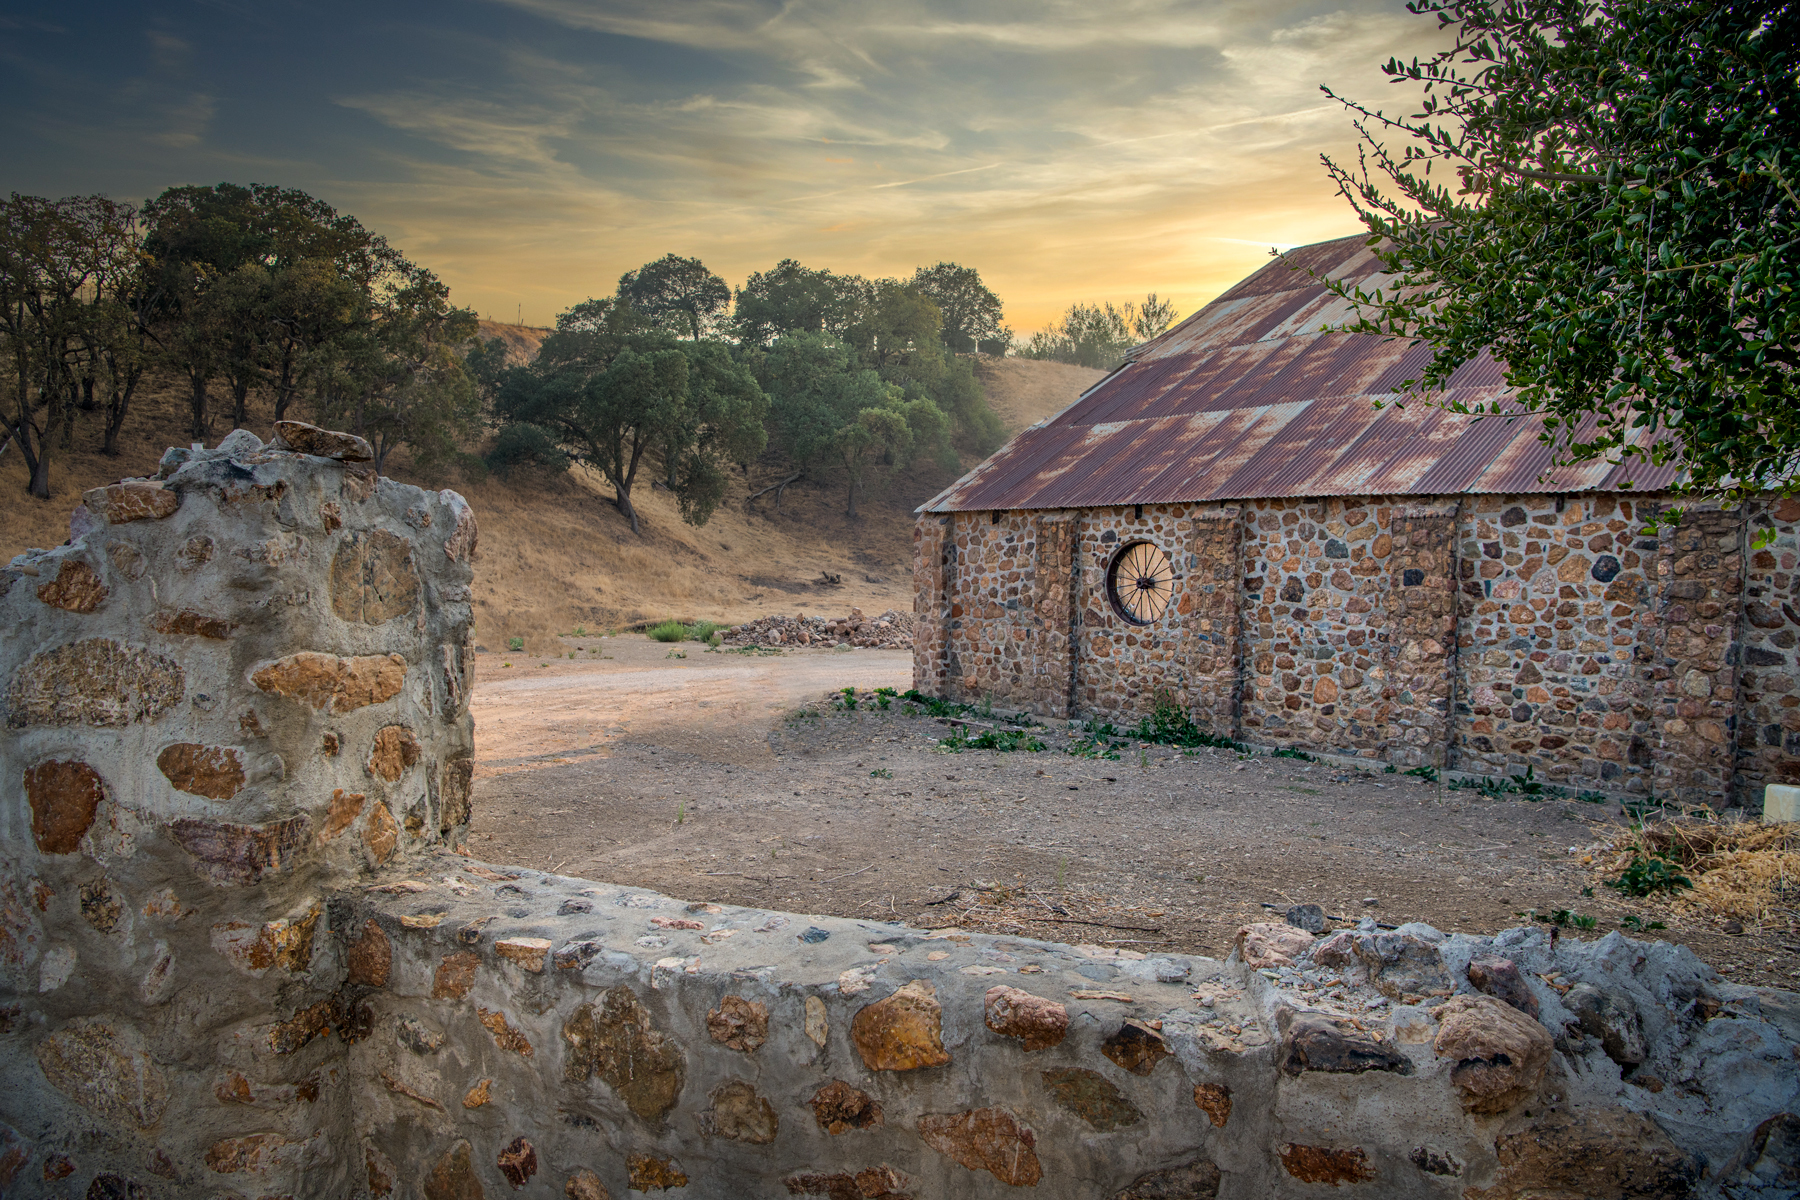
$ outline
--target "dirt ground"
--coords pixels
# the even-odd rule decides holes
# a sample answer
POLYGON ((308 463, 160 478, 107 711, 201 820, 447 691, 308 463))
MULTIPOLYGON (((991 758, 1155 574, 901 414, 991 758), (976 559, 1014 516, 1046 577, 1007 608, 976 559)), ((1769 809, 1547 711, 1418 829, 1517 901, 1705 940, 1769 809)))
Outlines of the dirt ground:
POLYGON ((673 647, 632 636, 563 640, 562 658, 480 654, 474 700, 478 754, 472 848, 479 856, 711 901, 1092 943, 1225 955, 1239 925, 1311 901, 1339 920, 1425 921, 1447 931, 1490 932, 1563 909, 1597 919, 1593 930, 1564 929, 1564 936, 1603 937, 1628 917, 1668 928, 1628 933, 1686 943, 1734 981, 1794 987, 1800 978, 1800 938, 1790 926, 1726 936, 1721 919, 1616 896, 1584 862, 1624 821, 1618 809, 1568 800, 1490 799, 1400 775, 1353 773, 1327 764, 1150 747, 1108 762, 1065 754, 1072 735, 1056 724, 1041 731, 1045 752, 943 751, 934 743, 953 731, 930 716, 833 706, 827 695, 842 687, 910 686, 909 652, 792 650, 776 655, 709 651, 691 642, 673 647))

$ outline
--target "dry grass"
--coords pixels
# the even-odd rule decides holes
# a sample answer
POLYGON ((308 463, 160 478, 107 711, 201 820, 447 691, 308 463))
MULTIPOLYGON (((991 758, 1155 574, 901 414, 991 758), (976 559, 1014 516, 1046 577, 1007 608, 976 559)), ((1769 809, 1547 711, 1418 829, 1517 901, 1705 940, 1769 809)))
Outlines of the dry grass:
POLYGON ((1010 434, 1059 413, 1106 375, 1104 371, 1055 362, 1009 358, 978 360, 977 373, 991 406, 1010 434))
POLYGON ((1733 821, 1661 821, 1630 830, 1614 846, 1613 871, 1623 870, 1636 857, 1660 857, 1679 867, 1694 885, 1674 896, 1674 907, 1705 912, 1761 925, 1777 917, 1800 915, 1800 824, 1733 821))

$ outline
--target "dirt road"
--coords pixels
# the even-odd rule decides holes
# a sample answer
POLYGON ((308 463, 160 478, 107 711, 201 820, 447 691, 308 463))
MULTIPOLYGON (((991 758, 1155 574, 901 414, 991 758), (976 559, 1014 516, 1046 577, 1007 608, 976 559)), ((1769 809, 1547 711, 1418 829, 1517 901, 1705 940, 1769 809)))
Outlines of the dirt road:
POLYGON ((568 645, 576 660, 482 655, 474 699, 479 756, 473 850, 482 857, 715 901, 1087 942, 1224 954, 1237 927, 1305 901, 1345 919, 1424 920, 1447 931, 1491 932, 1564 909, 1596 920, 1592 929, 1566 928, 1565 936, 1600 937, 1631 919, 1668 928, 1630 933, 1685 942, 1737 981, 1794 985, 1800 964, 1790 929, 1727 937, 1719 920, 1616 897, 1585 858, 1619 827, 1617 809, 1567 800, 1490 799, 1399 775, 1370 774, 1288 759, 1144 748, 1111 760, 1071 757, 1066 729, 1042 729, 1043 752, 945 751, 936 742, 952 731, 924 714, 834 708, 826 694, 844 686, 907 688, 911 661, 907 652, 800 650, 769 657, 709 652, 626 637, 568 645))

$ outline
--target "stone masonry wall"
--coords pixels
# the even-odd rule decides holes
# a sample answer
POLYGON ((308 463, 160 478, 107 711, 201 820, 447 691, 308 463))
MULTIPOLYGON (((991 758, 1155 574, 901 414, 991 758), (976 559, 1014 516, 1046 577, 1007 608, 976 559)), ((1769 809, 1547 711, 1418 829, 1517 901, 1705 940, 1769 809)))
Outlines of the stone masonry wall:
POLYGON ((1793 551, 1800 506, 1790 502, 1725 513, 1698 508, 1671 524, 1654 497, 1525 495, 1452 498, 1424 505, 1363 497, 1109 508, 1053 514, 1079 546, 1069 580, 1073 662, 1032 657, 1037 645, 1051 646, 1065 597, 1032 590, 1063 577, 1027 571, 1013 548, 1047 513, 924 515, 944 550, 917 569, 938 589, 942 654, 915 657, 915 686, 936 695, 1066 715, 1055 695, 1024 680, 1070 679, 1068 715, 1133 724, 1163 695, 1178 696, 1200 726, 1249 740, 1492 775, 1522 774, 1573 787, 1718 803, 1758 803, 1762 783, 1800 776, 1800 625, 1793 551), (1177 570, 1176 597, 1163 617, 1149 628, 1123 622, 1104 595, 1107 567, 1123 545, 1142 538, 1163 547, 1177 570), (1750 549, 1752 520, 1777 538, 1766 550, 1750 549))

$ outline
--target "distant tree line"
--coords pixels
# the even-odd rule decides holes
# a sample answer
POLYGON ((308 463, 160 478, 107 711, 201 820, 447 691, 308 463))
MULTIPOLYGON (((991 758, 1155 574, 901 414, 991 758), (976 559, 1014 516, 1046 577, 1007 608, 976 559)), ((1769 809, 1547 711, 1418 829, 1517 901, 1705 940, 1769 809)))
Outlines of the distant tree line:
POLYGON ((1174 302, 1150 293, 1141 306, 1128 301, 1116 308, 1110 301, 1091 305, 1078 302, 1070 306, 1060 320, 1035 333, 1018 351, 1019 356, 1109 370, 1119 365, 1132 348, 1165 332, 1173 323, 1175 312, 1174 302))

